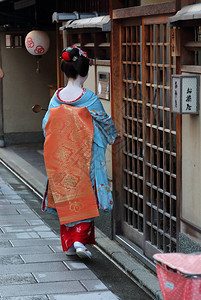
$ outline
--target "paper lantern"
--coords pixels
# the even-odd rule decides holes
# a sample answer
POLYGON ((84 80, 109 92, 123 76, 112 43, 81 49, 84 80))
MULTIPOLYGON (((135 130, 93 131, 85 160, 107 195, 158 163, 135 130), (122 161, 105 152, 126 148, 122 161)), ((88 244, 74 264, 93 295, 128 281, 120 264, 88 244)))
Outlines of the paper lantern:
POLYGON ((33 55, 38 56, 44 55, 48 50, 50 43, 49 37, 48 36, 46 32, 37 30, 33 30, 26 35, 25 41, 25 45, 28 52, 33 55))

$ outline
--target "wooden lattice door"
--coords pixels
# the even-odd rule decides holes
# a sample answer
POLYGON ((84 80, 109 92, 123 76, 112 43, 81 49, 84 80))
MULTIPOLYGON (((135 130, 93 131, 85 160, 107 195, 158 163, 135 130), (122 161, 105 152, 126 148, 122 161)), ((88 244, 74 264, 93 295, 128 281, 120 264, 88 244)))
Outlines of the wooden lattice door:
MULTIPOLYGON (((170 112, 171 92, 171 76, 176 70, 175 58, 171 56, 170 45, 170 39, 172 30, 167 24, 167 18, 155 20, 142 19, 136 23, 122 22, 120 28, 121 43, 119 48, 121 60, 122 96, 121 103, 122 119, 121 124, 123 139, 122 148, 115 157, 122 162, 121 176, 122 192, 119 186, 120 179, 115 187, 121 196, 120 202, 117 201, 117 209, 122 209, 121 222, 121 234, 142 248, 147 256, 152 257, 153 253, 160 251, 171 252, 176 251, 177 217, 176 168, 176 116, 170 112)), ((115 116, 120 112, 115 111, 115 116)))

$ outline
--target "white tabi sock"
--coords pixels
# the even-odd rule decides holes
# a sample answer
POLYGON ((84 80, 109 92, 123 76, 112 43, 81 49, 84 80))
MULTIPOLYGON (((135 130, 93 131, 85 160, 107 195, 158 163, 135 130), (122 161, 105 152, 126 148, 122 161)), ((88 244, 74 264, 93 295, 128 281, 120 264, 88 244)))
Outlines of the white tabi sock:
POLYGON ((74 242, 74 247, 75 249, 80 248, 86 249, 85 245, 80 242, 74 242))

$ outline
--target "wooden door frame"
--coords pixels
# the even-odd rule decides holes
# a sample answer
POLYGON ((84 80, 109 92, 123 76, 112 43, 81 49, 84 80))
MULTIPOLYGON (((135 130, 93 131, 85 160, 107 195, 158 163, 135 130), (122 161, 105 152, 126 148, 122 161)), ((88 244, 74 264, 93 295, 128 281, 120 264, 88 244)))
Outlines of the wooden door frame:
MULTIPOLYGON (((123 131, 122 130, 122 125, 123 121, 122 118, 119 118, 119 114, 117 112, 121 111, 122 101, 122 75, 121 52, 121 24, 117 20, 117 22, 112 19, 111 44, 111 55, 112 53, 111 62, 111 107, 113 119, 117 129, 118 133, 122 136, 123 131)), ((122 187, 122 157, 121 148, 123 142, 112 147, 112 154, 113 176, 113 186, 115 187, 117 186, 122 187)), ((119 192, 117 189, 113 189, 113 193, 115 201, 114 208, 114 234, 121 234, 122 232, 121 226, 122 214, 122 188, 119 192)))

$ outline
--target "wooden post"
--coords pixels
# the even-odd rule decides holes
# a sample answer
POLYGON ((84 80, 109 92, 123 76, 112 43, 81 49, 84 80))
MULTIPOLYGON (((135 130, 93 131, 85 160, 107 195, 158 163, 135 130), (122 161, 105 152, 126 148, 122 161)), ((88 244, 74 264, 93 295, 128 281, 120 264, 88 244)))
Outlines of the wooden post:
MULTIPOLYGON (((119 22, 112 22, 111 43, 111 97, 112 113, 113 119, 117 129, 118 133, 122 136, 122 82, 121 47, 121 27, 119 22)), ((113 146, 113 153, 112 157, 113 167, 113 187, 114 201, 115 205, 114 206, 115 232, 116 234, 121 232, 122 208, 121 200, 122 192, 122 153, 121 144, 113 146)))

